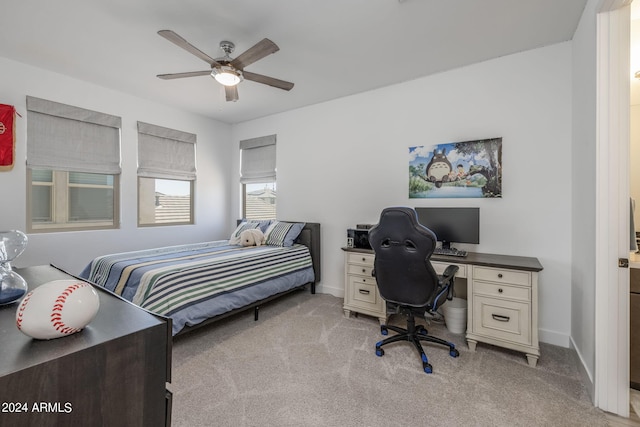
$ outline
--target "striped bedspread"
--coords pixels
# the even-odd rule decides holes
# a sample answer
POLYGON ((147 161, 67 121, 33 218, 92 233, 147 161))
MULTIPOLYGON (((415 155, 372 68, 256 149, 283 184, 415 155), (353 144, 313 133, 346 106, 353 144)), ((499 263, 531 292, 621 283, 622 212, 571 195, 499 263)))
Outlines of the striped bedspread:
POLYGON ((272 295, 313 281, 314 277, 311 259, 308 248, 304 246, 280 247, 269 246, 247 247, 228 245, 228 241, 219 241, 100 256, 93 260, 79 276, 112 291, 146 309, 173 319, 173 334, 177 333, 186 325, 194 325, 208 318, 249 304, 272 295))

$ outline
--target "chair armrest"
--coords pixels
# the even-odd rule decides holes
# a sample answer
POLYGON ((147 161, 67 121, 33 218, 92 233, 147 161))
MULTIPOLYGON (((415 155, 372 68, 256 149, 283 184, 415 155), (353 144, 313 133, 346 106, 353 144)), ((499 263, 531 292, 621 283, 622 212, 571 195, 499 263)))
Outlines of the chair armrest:
POLYGON ((442 283, 451 281, 455 276, 459 269, 459 266, 455 265, 449 265, 445 270, 441 276, 441 281, 442 283))
POLYGON ((441 276, 439 276, 439 286, 448 286, 448 292, 447 299, 452 300, 454 296, 454 282, 455 276, 459 269, 459 266, 455 265, 449 265, 445 270, 441 276))

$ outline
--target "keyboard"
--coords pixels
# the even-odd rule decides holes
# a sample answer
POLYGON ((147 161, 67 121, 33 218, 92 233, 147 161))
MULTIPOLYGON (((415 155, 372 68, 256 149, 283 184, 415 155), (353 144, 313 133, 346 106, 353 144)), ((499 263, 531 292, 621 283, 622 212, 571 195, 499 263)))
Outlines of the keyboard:
POLYGON ((463 250, 459 250, 454 248, 450 248, 448 249, 446 248, 436 247, 433 253, 433 254, 438 255, 442 255, 460 257, 466 257, 467 255, 467 251, 463 250))

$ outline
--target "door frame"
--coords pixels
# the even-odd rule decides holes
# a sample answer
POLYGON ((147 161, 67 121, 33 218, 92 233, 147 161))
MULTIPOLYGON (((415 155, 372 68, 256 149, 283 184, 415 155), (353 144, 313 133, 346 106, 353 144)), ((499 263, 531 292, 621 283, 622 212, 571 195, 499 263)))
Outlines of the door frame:
POLYGON ((629 177, 628 162, 630 137, 629 132, 630 96, 629 80, 630 68, 630 0, 602 0, 597 11, 597 98, 596 133, 596 231, 595 248, 596 252, 595 281, 595 359, 594 404, 601 409, 625 417, 629 417, 629 269, 618 267, 618 258, 629 258, 629 177))

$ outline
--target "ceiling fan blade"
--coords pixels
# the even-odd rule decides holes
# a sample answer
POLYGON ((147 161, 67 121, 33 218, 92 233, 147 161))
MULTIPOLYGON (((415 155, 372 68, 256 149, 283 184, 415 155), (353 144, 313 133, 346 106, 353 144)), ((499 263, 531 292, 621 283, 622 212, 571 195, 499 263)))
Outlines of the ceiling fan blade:
POLYGON ((192 45, 183 38, 176 33, 171 30, 159 30, 158 34, 168 40, 180 47, 184 49, 203 60, 211 65, 221 65, 208 55, 192 45))
POLYGON ((202 76, 207 75, 211 75, 211 70, 206 70, 204 71, 185 72, 181 73, 161 74, 157 75, 157 77, 165 80, 182 78, 189 77, 202 76))
POLYGON ((235 102, 239 99, 238 95, 237 86, 224 86, 225 90, 226 101, 231 101, 235 102))
POLYGON ((274 42, 266 38, 265 38, 231 61, 230 65, 237 69, 243 70, 247 66, 265 57, 270 54, 277 52, 279 48, 274 42))
POLYGON ((255 73, 243 71, 243 75, 245 79, 264 84, 281 89, 289 91, 294 87, 294 83, 289 82, 255 73))

